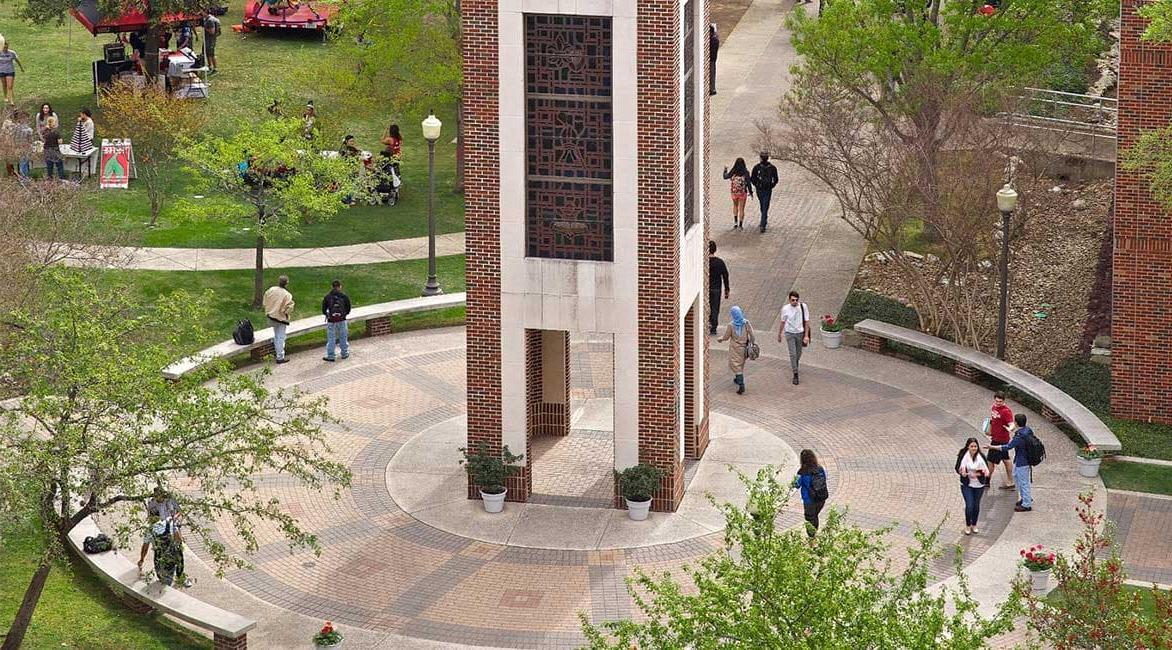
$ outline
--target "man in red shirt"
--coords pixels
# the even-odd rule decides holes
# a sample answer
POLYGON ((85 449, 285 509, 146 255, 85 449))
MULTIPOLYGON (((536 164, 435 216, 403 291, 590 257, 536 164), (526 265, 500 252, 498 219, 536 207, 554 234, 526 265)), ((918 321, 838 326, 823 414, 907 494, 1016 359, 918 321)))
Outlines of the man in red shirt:
MULTIPOLYGON (((1005 395, 998 391, 994 396, 987 430, 983 432, 991 439, 991 445, 1007 445, 1012 436, 1009 427, 1014 420, 1014 416, 1011 410, 1005 403, 1005 395)), ((1001 489, 1013 489, 1017 486, 1012 482, 1013 472, 1012 462, 1008 453, 997 449, 990 449, 987 457, 990 469, 990 482, 998 462, 1004 465, 1007 482, 1001 489)))

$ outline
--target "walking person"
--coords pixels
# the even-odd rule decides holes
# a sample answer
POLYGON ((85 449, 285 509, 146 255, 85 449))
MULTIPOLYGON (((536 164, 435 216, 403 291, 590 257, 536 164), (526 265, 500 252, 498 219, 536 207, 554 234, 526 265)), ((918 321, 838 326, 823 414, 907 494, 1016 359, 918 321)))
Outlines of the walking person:
POLYGON ((729 272, 724 261, 715 255, 717 246, 714 240, 710 240, 708 244, 709 262, 709 332, 712 336, 717 334, 718 315, 721 303, 721 288, 723 284, 723 297, 727 299, 730 293, 729 272))
POLYGON ((760 214, 759 229, 762 234, 767 230, 768 214, 772 190, 778 184, 778 174, 777 169, 769 160, 769 151, 760 151, 760 163, 755 165, 751 172, 751 182, 756 192, 760 208, 760 214))
POLYGON ((737 394, 744 394, 746 387, 744 376, 744 368, 745 362, 748 357, 748 345, 755 340, 752 326, 744 317, 742 310, 739 306, 734 306, 730 309, 731 323, 727 325, 725 331, 717 340, 718 342, 729 341, 729 366, 734 376, 733 382, 738 386, 737 394))
POLYGON ((335 346, 340 346, 341 358, 346 360, 349 356, 348 329, 347 317, 351 310, 351 302, 349 298, 342 290, 342 284, 340 280, 334 279, 331 285, 331 290, 322 300, 322 312, 327 322, 327 335, 326 354, 322 360, 329 362, 335 362, 335 346))
POLYGON ((1001 392, 996 392, 993 397, 987 429, 983 433, 990 438, 988 459, 990 463, 990 479, 999 462, 1004 466, 1005 480, 1000 489, 1007 490, 1015 489, 1014 478, 1014 466, 1011 461, 1010 455, 994 446, 1001 446, 1006 445, 1012 440, 1009 428, 1014 421, 1014 415, 1009 407, 1005 403, 1005 395, 1001 392))
POLYGON ((286 333, 295 305, 293 297, 287 289, 289 279, 285 274, 278 277, 278 285, 268 288, 263 297, 263 305, 270 324, 274 332, 273 341, 276 364, 282 364, 286 362, 285 351, 286 333))
POLYGON ((977 525, 980 509, 980 502, 991 475, 991 465, 985 455, 981 453, 979 444, 976 438, 970 437, 958 454, 954 469, 960 477, 961 491, 965 506, 965 535, 975 534, 979 532, 977 525))
POLYGON ((202 25, 204 32, 204 54, 207 65, 209 69, 209 74, 215 74, 219 71, 216 56, 216 46, 217 40, 221 33, 222 27, 219 18, 212 13, 211 8, 209 8, 203 21, 202 25))
POLYGON ((14 82, 17 66, 23 74, 25 69, 16 52, 10 49, 10 43, 0 34, 0 85, 3 89, 5 103, 11 106, 15 106, 14 91, 14 82))
POLYGON ((181 513, 176 500, 160 487, 156 487, 146 505, 148 520, 148 530, 144 537, 137 566, 141 572, 148 548, 153 544, 155 548, 155 560, 156 572, 164 583, 171 586, 173 577, 183 587, 191 587, 194 583, 185 573, 185 565, 183 553, 183 542, 180 530, 181 513))
POLYGON ((1013 476, 1018 492, 1019 500, 1015 506, 1015 512, 1032 512, 1033 499, 1032 494, 1032 468, 1029 456, 1029 450, 1034 434, 1031 428, 1026 425, 1027 419, 1024 414, 1018 413, 1013 417, 1016 427, 1012 438, 1008 444, 1000 445, 990 445, 989 450, 998 449, 1006 452, 1010 450, 1014 450, 1013 469, 1013 476))
POLYGON ((809 345, 810 340, 809 319, 809 308, 805 303, 800 301, 800 294, 796 291, 789 291, 788 302, 782 309, 778 337, 778 341, 786 343, 793 375, 792 382, 795 386, 799 384, 799 364, 803 348, 809 345))
POLYGON ((717 30, 717 25, 711 22, 709 30, 709 76, 710 96, 717 95, 716 86, 716 66, 720 41, 717 30))
POLYGON ((809 449, 803 449, 799 454, 800 467, 793 483, 794 487, 798 487, 803 504, 804 518, 807 523, 807 532, 810 539, 814 538, 820 525, 819 516, 829 496, 826 472, 824 468, 820 465, 814 452, 809 449))
POLYGON ((749 170, 743 158, 737 158, 731 171, 725 166, 723 173, 723 178, 730 181, 730 189, 733 207, 734 230, 738 229, 743 230, 744 210, 747 197, 752 195, 753 189, 749 170))
POLYGON ((64 168, 64 161, 61 154, 60 147, 61 140, 58 128, 58 118, 54 115, 50 115, 46 121, 46 129, 42 132, 43 144, 43 158, 46 169, 46 179, 54 179, 55 170, 58 177, 62 181, 66 180, 64 168))

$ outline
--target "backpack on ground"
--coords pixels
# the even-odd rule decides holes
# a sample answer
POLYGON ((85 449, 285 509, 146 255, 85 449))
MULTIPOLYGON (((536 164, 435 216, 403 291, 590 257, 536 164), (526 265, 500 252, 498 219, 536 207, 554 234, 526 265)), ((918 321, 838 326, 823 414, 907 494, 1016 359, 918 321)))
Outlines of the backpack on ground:
POLYGON ((83 549, 86 554, 93 554, 107 552, 113 549, 113 544, 111 539, 103 533, 96 536, 87 536, 83 541, 83 549))
POLYGON ((1030 435, 1026 436, 1025 447, 1028 462, 1031 467, 1039 465, 1045 459, 1045 448, 1043 442, 1031 431, 1030 435))
POLYGON ((828 486, 825 471, 820 469, 816 473, 811 475, 811 483, 809 491, 812 501, 823 501, 829 498, 828 486))
POLYGON ((237 345, 248 345, 253 343, 255 339, 253 325, 249 319, 245 319, 238 322, 233 332, 233 339, 237 345))

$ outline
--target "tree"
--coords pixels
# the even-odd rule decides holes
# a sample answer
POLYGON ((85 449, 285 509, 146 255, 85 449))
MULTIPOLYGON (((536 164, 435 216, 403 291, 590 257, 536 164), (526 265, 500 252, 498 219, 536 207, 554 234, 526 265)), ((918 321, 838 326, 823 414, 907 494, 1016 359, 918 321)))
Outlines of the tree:
POLYGON ((1141 6, 1136 10, 1139 15, 1151 21, 1145 30, 1141 38, 1148 41, 1165 42, 1172 41, 1172 0, 1155 0, 1152 2, 1141 6))
POLYGON ((1126 575, 1110 523, 1101 511, 1095 511, 1093 492, 1079 495, 1080 504, 1075 507, 1084 529, 1071 555, 1058 553, 1052 574, 1058 585, 1053 595, 1044 597, 1033 593, 1028 579, 1021 576, 1014 583, 1015 592, 1025 604, 1028 614, 1029 626, 1047 646, 1060 650, 1111 648, 1172 648, 1172 595, 1153 586, 1150 593, 1153 605, 1151 610, 1144 609, 1139 591, 1125 589, 1126 575))
POLYGON ((1120 164, 1123 169, 1143 175, 1149 183, 1149 186, 1153 199, 1167 210, 1172 210, 1172 125, 1162 128, 1143 131, 1133 146, 1122 154, 1120 164))
POLYGON ((357 109, 422 113, 437 106, 444 107, 457 104, 457 190, 463 185, 463 153, 461 20, 459 0, 364 0, 342 4, 338 23, 344 26, 335 36, 336 45, 342 52, 319 71, 343 92, 333 94, 336 100, 358 102, 357 109), (338 60, 348 61, 348 65, 337 65, 338 60))
POLYGON ((962 572, 958 591, 940 590, 935 596, 925 590, 939 530, 917 534, 918 545, 909 550, 909 567, 897 576, 891 572, 882 531, 870 532, 845 524, 841 512, 833 511, 813 541, 808 543, 805 529, 776 530, 774 523, 793 490, 779 481, 774 468, 765 468, 753 479, 740 475, 749 492, 747 508, 722 504, 726 522, 723 548, 685 569, 692 585, 680 584, 670 574, 653 575, 637 568, 627 584, 641 615, 638 620, 622 620, 593 626, 584 613, 580 617, 591 648, 695 648, 699 650, 730 648, 984 648, 986 639, 1010 628, 1015 605, 1010 601, 994 620, 980 617, 962 572))
MULTIPOLYGON (((255 475, 274 470, 314 490, 347 485, 351 477, 344 465, 331 460, 320 425, 332 421, 324 398, 308 399, 296 392, 268 388, 266 370, 256 374, 234 373, 228 364, 215 363, 173 384, 162 378, 160 369, 208 337, 198 324, 207 310, 207 298, 177 292, 148 307, 133 301, 126 286, 95 287, 74 271, 53 268, 44 278, 45 298, 33 309, 21 307, 6 315, 16 326, 4 331, 0 354, 5 392, 23 396, 0 407, 0 509, 9 514, 5 523, 32 518, 45 530, 47 547, 59 551, 68 532, 87 516, 105 514, 104 528, 123 545, 140 537, 143 503, 157 485, 173 494, 185 515, 186 532, 201 539, 218 569, 248 564, 211 533, 214 522, 234 531, 247 553, 258 548, 256 532, 261 527, 278 529, 292 546, 319 550, 316 539, 283 510, 278 500, 257 493, 255 475)), ((52 551, 43 556, 3 647, 18 648, 52 564, 52 551)))
POLYGON ((191 138, 200 132, 208 120, 202 104, 177 98, 154 86, 138 88, 128 85, 118 85, 103 93, 101 119, 105 132, 131 138, 138 176, 146 190, 151 212, 150 226, 155 226, 165 198, 165 186, 161 173, 167 166, 178 142, 191 138))
POLYGON ((183 211, 192 218, 216 220, 236 225, 248 220, 256 234, 253 308, 261 307, 264 288, 264 250, 267 240, 295 235, 302 224, 310 220, 330 218, 344 207, 344 200, 364 200, 369 194, 371 177, 361 172, 361 165, 356 159, 326 155, 303 137, 301 120, 293 118, 260 121, 228 138, 210 136, 198 141, 185 141, 175 152, 208 193, 217 193, 228 200, 183 201, 183 211))

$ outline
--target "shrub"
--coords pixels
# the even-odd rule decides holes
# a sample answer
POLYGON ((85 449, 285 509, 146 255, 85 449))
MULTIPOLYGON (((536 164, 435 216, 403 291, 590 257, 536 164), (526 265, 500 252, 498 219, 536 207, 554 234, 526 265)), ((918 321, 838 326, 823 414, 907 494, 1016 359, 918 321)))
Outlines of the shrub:
POLYGON ((1078 94, 1085 94, 1089 88, 1089 78, 1086 63, 1081 65, 1076 62, 1068 61, 1062 61, 1054 65, 1045 72, 1044 87, 1057 91, 1078 94))
POLYGON ((1023 549, 1019 552, 1022 558, 1022 564, 1027 570, 1034 571, 1043 571, 1050 570, 1054 565, 1056 558, 1055 553, 1046 550, 1040 545, 1036 545, 1027 549, 1023 549))
POLYGON ((912 329, 919 329, 919 318, 915 309, 902 304, 897 300, 873 292, 856 289, 852 289, 839 312, 838 321, 844 327, 853 327, 856 323, 870 318, 884 322, 912 329))
POLYGON ((1110 368, 1096 364, 1076 357, 1064 361, 1050 376, 1049 383, 1065 392, 1098 415, 1109 415, 1110 368))
POLYGON ((836 319, 832 314, 825 314, 821 320, 821 330, 827 332, 838 332, 842 331, 844 327, 840 319, 836 319))
POLYGON ((616 473, 621 495, 625 498, 635 502, 649 501, 659 489, 664 474, 663 470, 651 465, 639 464, 616 473))
POLYGON ((480 441, 473 452, 469 452, 468 448, 460 448, 459 451, 464 454, 464 460, 460 462, 466 467, 467 471, 473 482, 486 494, 499 494, 505 491, 505 480, 520 470, 513 464, 519 461, 524 457, 512 454, 506 444, 498 455, 490 453, 487 443, 480 441))

